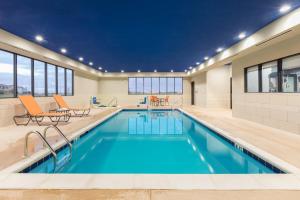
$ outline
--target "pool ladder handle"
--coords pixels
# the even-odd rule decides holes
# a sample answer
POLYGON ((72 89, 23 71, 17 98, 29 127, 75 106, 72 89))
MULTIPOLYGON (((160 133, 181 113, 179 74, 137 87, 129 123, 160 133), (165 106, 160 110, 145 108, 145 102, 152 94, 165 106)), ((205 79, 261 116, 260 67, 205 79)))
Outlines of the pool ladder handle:
POLYGON ((70 153, 70 160, 72 156, 72 145, 71 143, 58 127, 57 127, 53 125, 49 125, 51 126, 47 126, 44 130, 43 135, 38 131, 31 131, 26 134, 25 138, 24 155, 26 157, 28 157, 28 139, 31 134, 37 134, 40 139, 41 139, 43 143, 43 147, 47 147, 50 151, 54 158, 53 160, 54 162, 54 170, 52 171, 55 171, 57 163, 57 155, 55 151, 48 142, 46 138, 47 136, 47 131, 51 128, 55 129, 58 134, 63 137, 64 141, 65 140, 69 147, 70 153))
POLYGON ((50 151, 54 158, 53 160, 54 164, 54 169, 55 171, 57 160, 57 155, 55 151, 50 145, 47 141, 39 131, 31 131, 27 133, 25 137, 24 155, 26 157, 28 157, 28 139, 31 134, 35 134, 42 140, 44 147, 47 147, 50 151))
POLYGON ((57 133, 59 133, 60 136, 64 139, 67 144, 68 144, 70 153, 70 158, 72 155, 72 145, 68 138, 65 136, 59 128, 53 125, 49 125, 51 126, 48 126, 44 129, 43 136, 46 141, 47 135, 47 131, 51 128, 55 129, 57 133))

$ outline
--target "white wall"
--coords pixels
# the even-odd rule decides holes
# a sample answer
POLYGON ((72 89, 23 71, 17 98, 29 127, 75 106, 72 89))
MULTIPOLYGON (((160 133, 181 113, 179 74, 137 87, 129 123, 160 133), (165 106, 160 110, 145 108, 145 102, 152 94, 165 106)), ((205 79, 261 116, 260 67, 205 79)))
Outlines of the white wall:
POLYGON ((206 72, 202 72, 202 73, 192 78, 195 83, 195 105, 197 106, 211 108, 230 108, 230 85, 231 67, 227 66, 218 67, 214 68, 206 72))
POLYGON ((194 98, 195 104, 196 106, 205 107, 207 106, 207 87, 206 72, 204 72, 195 77, 193 77, 191 81, 193 81, 195 85, 194 84, 195 89, 195 93, 194 98))
POLYGON ((281 129, 300 134, 300 93, 244 93, 244 68, 254 65, 291 55, 298 53, 300 53, 300 34, 290 39, 283 41, 271 46, 265 47, 266 48, 233 61, 232 65, 233 91, 233 116, 246 119, 267 125, 272 127, 281 129))
MULTIPOLYGON (((138 103, 145 95, 129 95, 128 92, 128 78, 126 77, 120 77, 116 78, 101 78, 99 81, 98 92, 100 100, 105 104, 107 102, 115 96, 118 100, 118 104, 121 105, 137 105, 138 103)), ((172 102, 177 101, 181 101, 182 98, 183 103, 189 105, 190 103, 190 81, 184 78, 183 83, 183 95, 167 95, 170 96, 170 101, 172 102)))
POLYGON ((231 68, 228 66, 223 66, 221 67, 214 68, 206 72, 207 76, 207 107, 212 108, 229 108, 230 106, 230 74, 231 68))

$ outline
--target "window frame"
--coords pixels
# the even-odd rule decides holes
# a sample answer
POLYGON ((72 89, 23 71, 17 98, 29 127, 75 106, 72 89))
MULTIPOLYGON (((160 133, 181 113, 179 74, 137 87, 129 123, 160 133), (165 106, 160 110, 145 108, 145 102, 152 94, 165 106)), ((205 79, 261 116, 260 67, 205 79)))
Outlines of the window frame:
MULTIPOLYGON (((31 58, 27 56, 19 54, 16 54, 16 63, 15 61, 16 74, 13 75, 16 76, 16 96, 17 98, 19 94, 18 93, 18 56, 20 56, 26 58, 30 60, 30 71, 31 69, 30 76, 31 88, 29 89, 31 89, 30 93, 33 97, 34 93, 34 76, 33 78, 34 74, 33 69, 34 68, 33 63, 33 58, 31 58)), ((24 95, 29 95, 27 94, 21 94, 24 95)))
POLYGON ((17 94, 17 78, 16 80, 17 74, 16 66, 17 64, 17 58, 16 54, 10 51, 1 49, 0 50, 13 55, 13 95, 9 97, 0 97, 0 99, 7 99, 16 98, 17 94))
POLYGON ((32 57, 32 69, 33 73, 32 80, 33 78, 32 83, 32 87, 33 87, 32 89, 33 93, 32 91, 32 96, 39 97, 47 97, 47 63, 43 61, 37 59, 33 59, 32 57), (34 61, 42 62, 44 65, 44 88, 45 86, 44 91, 44 95, 40 96, 41 95, 35 95, 35 82, 34 78, 35 74, 35 70, 34 72, 35 68, 34 61))
POLYGON ((155 77, 151 76, 149 77, 128 77, 127 81, 128 83, 128 95, 182 95, 183 93, 183 77, 155 77), (137 80, 138 78, 142 78, 143 80, 143 91, 142 93, 138 93, 137 90, 137 80), (150 93, 145 93, 145 88, 144 90, 145 82, 145 78, 150 78, 151 82, 150 80, 151 84, 150 93), (174 90, 172 93, 168 93, 168 78, 173 78, 174 82, 174 90), (181 85, 182 89, 181 93, 176 93, 175 88, 176 88, 175 83, 176 83, 175 79, 177 78, 180 78, 181 80, 181 85), (129 79, 134 79, 136 85, 135 92, 131 93, 129 91, 129 79), (153 78, 158 79, 158 93, 153 93, 152 87, 153 85, 153 78), (161 92, 160 80, 163 78, 167 79, 166 80, 166 92, 161 92))
POLYGON ((283 71, 282 67, 283 60, 291 57, 298 56, 300 55, 300 53, 295 53, 297 54, 294 54, 279 58, 271 60, 258 64, 257 64, 244 68, 244 93, 261 93, 272 94, 281 93, 290 94, 288 93, 295 94, 300 93, 300 91, 298 92, 283 92, 282 85, 282 79, 283 71), (262 89, 262 65, 269 63, 271 62, 276 62, 277 64, 277 92, 263 92, 262 89), (256 66, 258 66, 258 75, 259 73, 258 81, 259 91, 257 92, 248 92, 247 89, 247 69, 256 66))
POLYGON ((73 69, 61 66, 56 65, 48 62, 21 54, 13 52, 8 50, 2 49, 0 47, 0 51, 6 52, 12 54, 13 56, 13 96, 9 97, 0 97, 0 99, 5 99, 16 98, 18 97, 18 93, 17 89, 18 85, 17 78, 18 74, 17 73, 17 57, 20 56, 30 59, 31 75, 31 95, 35 97, 42 97, 40 98, 47 97, 52 97, 48 95, 48 73, 47 67, 48 69, 48 64, 55 66, 56 74, 55 79, 56 77, 56 90, 55 94, 58 94, 58 89, 57 80, 58 82, 57 73, 57 68, 60 67, 64 69, 65 73, 65 83, 64 87, 65 93, 66 94, 62 96, 74 96, 74 78, 75 74, 73 69), (45 66, 45 84, 44 82, 45 88, 45 95, 43 96, 36 96, 34 90, 35 86, 34 81, 34 61, 44 62, 45 66), (72 93, 71 95, 67 95, 66 90, 67 90, 66 77, 66 71, 71 69, 72 73, 72 93))

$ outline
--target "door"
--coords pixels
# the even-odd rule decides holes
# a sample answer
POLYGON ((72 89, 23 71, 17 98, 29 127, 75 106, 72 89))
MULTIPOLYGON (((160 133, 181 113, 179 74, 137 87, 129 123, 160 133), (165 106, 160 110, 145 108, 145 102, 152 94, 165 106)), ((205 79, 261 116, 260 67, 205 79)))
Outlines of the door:
POLYGON ((191 82, 191 105, 195 105, 195 98, 194 100, 195 96, 195 88, 194 84, 195 86, 194 82, 191 82))

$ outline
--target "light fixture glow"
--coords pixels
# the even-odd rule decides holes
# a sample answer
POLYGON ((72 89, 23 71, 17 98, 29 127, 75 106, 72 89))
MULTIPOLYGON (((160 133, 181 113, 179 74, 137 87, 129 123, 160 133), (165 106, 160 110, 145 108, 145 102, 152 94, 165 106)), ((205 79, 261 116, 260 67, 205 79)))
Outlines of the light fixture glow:
POLYGON ((121 73, 124 73, 124 70, 121 70, 121 73))
POLYGON ((139 73, 142 71, 138 70, 136 71, 139 73))
POLYGON ((223 51, 224 49, 221 47, 220 47, 215 51, 219 53, 223 51))
POLYGON ((245 32, 241 32, 238 36, 239 39, 244 39, 246 37, 246 33, 245 32))
POLYGON ((198 63, 197 61, 196 65, 200 65, 199 61, 198 63))
POLYGON ((187 72, 186 68, 184 71, 185 72, 187 72))
POLYGON ((283 5, 282 5, 279 10, 280 14, 281 12, 282 14, 287 12, 291 10, 291 6, 287 4, 283 5))
POLYGON ((154 72, 156 73, 157 71, 155 68, 154 72))
POLYGON ((65 54, 66 52, 67 54, 67 49, 66 48, 62 48, 60 49, 61 53, 65 54))
POLYGON ((193 67, 191 66, 189 67, 190 71, 193 67))
POLYGON ((106 73, 109 71, 105 70, 105 74, 106 73))
POLYGON ((83 57, 79 57, 78 59, 79 61, 83 61, 85 59, 83 57))
POLYGON ((102 70, 102 67, 98 67, 99 70, 102 70))
POLYGON ((89 65, 92 66, 93 66, 93 62, 89 62, 89 65))
POLYGON ((210 57, 206 56, 205 55, 204 60, 208 60, 209 58, 210 57))
POLYGON ((44 40, 43 36, 39 35, 36 35, 35 38, 35 40, 39 42, 43 42, 44 40))
POLYGON ((172 74, 174 71, 173 69, 169 71, 171 71, 172 74))

